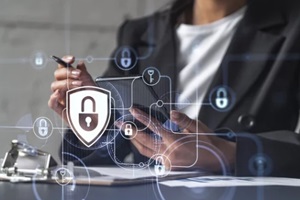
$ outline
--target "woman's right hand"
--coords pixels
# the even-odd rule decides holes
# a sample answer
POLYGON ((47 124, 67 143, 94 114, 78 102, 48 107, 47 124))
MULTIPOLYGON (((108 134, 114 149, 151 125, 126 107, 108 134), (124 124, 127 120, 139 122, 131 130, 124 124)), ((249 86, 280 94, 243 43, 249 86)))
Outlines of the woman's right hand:
MULTIPOLYGON (((79 61, 76 68, 71 67, 67 68, 59 64, 58 67, 55 71, 54 74, 55 81, 51 85, 52 93, 48 102, 48 106, 61 116, 66 122, 68 122, 66 114, 66 92, 71 89, 84 86, 96 86, 90 74, 89 74, 83 61, 79 61)), ((64 56, 62 59, 67 63, 71 65, 75 62, 75 56, 64 56)))

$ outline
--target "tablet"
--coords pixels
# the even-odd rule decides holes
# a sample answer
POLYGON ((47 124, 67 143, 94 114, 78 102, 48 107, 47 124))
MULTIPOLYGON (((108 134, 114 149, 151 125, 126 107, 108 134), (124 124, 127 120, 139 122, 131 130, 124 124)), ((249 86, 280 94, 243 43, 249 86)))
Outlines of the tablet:
POLYGON ((159 83, 154 86, 150 86, 146 84, 141 77, 115 77, 113 78, 97 78, 96 81, 97 86, 111 91, 112 100, 113 106, 118 111, 120 115, 124 115, 129 114, 129 110, 131 107, 135 107, 147 113, 158 120, 163 123, 170 119, 169 114, 172 108, 171 103, 171 88, 170 79, 162 77, 159 83))

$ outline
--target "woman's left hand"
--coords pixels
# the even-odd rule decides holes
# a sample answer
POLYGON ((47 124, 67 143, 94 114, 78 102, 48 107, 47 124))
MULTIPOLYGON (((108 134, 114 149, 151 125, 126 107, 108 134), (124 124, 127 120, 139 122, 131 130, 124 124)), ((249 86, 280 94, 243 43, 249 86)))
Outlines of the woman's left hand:
POLYGON ((141 154, 150 158, 156 155, 163 155, 167 157, 171 163, 171 166, 168 166, 168 162, 165 163, 166 167, 173 170, 181 168, 178 166, 188 166, 213 172, 221 171, 221 166, 216 156, 209 151, 207 149, 207 147, 218 154, 223 154, 220 158, 225 158, 229 168, 232 169, 235 163, 235 154, 236 144, 218 137, 205 125, 199 121, 190 119, 189 117, 184 114, 177 111, 171 111, 171 121, 179 126, 182 131, 181 133, 174 133, 167 129, 158 121, 154 118, 149 118, 149 115, 136 108, 129 110, 135 118, 161 137, 163 139, 159 144, 159 148, 157 143, 153 137, 145 132, 139 131, 131 141, 141 154), (205 146, 206 148, 200 148, 205 146))

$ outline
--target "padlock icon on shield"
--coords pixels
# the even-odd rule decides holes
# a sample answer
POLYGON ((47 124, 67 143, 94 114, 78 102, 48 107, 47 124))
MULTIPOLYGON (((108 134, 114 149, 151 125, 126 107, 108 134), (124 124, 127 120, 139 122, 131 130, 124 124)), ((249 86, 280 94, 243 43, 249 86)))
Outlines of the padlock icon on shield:
POLYGON ((155 173, 157 176, 161 176, 165 175, 166 171, 165 165, 164 164, 164 160, 162 156, 158 156, 155 161, 155 165, 154 168, 155 173))
POLYGON ((121 64, 123 68, 128 68, 132 65, 132 61, 130 49, 129 48, 125 48, 122 50, 121 59, 121 64))
POLYGON ((133 129, 131 124, 126 124, 125 126, 125 130, 124 131, 126 136, 132 136, 133 134, 133 129))
POLYGON ((217 90, 216 102, 215 102, 217 107, 220 109, 224 109, 228 106, 229 102, 227 90, 224 88, 222 87, 217 90))
POLYGON ((49 132, 48 123, 45 119, 41 119, 39 120, 38 131, 39 135, 43 137, 47 136, 48 132, 49 132))
POLYGON ((83 98, 81 104, 81 113, 79 113, 79 123, 82 129, 86 131, 92 131, 97 127, 98 123, 98 115, 96 112, 96 104, 95 99, 90 96, 86 96, 88 97, 83 98), (92 106, 92 111, 88 112, 87 110, 88 110, 86 105, 89 99, 90 102, 91 100, 92 106))
POLYGON ((43 56, 41 53, 37 53, 35 56, 35 65, 39 66, 43 65, 44 61, 43 56))

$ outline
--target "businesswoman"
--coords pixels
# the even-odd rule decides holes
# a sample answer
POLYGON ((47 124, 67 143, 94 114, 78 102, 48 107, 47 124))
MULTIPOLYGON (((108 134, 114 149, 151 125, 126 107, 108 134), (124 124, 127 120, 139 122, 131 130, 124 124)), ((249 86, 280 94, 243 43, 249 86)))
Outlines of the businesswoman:
MULTIPOLYGON (((228 168, 237 175, 246 176, 254 175, 273 176, 300 177, 300 145, 295 132, 299 113, 299 64, 300 54, 299 13, 300 9, 298 1, 261 0, 176 0, 170 7, 145 18, 127 21, 120 27, 118 34, 118 47, 126 45, 136 49, 138 56, 147 54, 149 47, 153 47, 149 57, 140 61, 131 71, 124 72, 112 62, 104 75, 116 77, 131 75, 140 75, 148 66, 156 66, 162 74, 167 75, 172 79, 172 90, 179 93, 178 103, 183 99, 189 99, 191 103, 199 106, 186 106, 181 112, 171 111, 171 120, 182 128, 182 134, 176 135, 164 129, 156 119, 151 119, 156 127, 148 127, 158 132, 163 142, 158 153, 152 143, 153 138, 141 131, 126 147, 120 157, 124 158, 130 151, 134 152, 136 163, 143 156, 150 158, 155 154, 162 152, 166 153, 173 166, 183 166, 193 162, 193 167, 217 172, 221 171, 221 166, 216 157, 206 149, 200 148, 194 151, 196 143, 191 142, 186 145, 173 145, 178 141, 190 133, 207 133, 196 136, 191 134, 194 140, 206 145, 220 153, 228 168), (235 92, 235 105, 227 112, 219 112, 211 106, 200 106, 201 102, 205 102, 213 88, 225 84, 235 92), (228 133, 230 128, 235 133, 236 137, 220 137, 218 133, 228 133), (148 41, 148 35, 152 30, 153 39, 148 41)), ((65 106, 65 93, 68 89, 67 84, 72 88, 94 84, 84 63, 80 62, 77 67, 67 69, 61 66, 55 71, 55 80, 51 86, 53 93, 49 100, 49 106, 62 117, 65 106)), ((84 151, 67 143, 68 151, 81 156, 89 164, 111 163, 110 156, 99 158, 91 151, 84 151)), ((143 123, 147 123, 146 114, 137 109, 131 109, 131 114, 143 123)), ((74 64, 74 56, 65 56, 63 59, 70 64, 74 64)), ((65 136, 77 140, 71 132, 65 136)))

